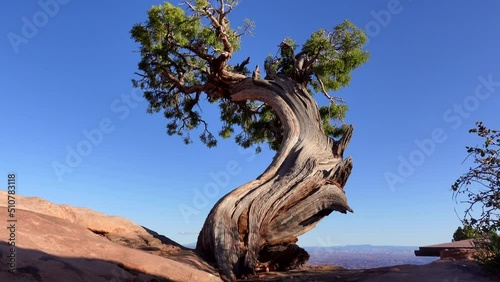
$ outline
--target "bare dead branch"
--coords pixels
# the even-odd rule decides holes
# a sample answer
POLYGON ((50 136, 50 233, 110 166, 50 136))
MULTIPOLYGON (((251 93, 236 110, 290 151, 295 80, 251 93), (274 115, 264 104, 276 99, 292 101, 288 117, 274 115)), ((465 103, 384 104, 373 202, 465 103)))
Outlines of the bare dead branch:
POLYGON ((324 85, 322 81, 319 77, 319 76, 315 74, 316 79, 317 79, 319 84, 320 84, 322 91, 322 92, 327 99, 333 104, 341 103, 345 103, 345 102, 342 98, 338 97, 334 97, 330 96, 326 90, 324 85))

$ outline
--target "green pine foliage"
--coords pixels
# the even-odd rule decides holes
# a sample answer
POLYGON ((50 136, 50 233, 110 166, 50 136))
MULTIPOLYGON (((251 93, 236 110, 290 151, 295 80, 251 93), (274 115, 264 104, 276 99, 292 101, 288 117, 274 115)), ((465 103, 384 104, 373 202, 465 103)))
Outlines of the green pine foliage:
MULTIPOLYGON (((199 139, 209 147, 217 146, 218 137, 225 139, 234 137, 237 144, 246 148, 257 144, 260 151, 260 144, 267 143, 272 149, 277 150, 281 144, 283 131, 280 121, 270 107, 257 101, 235 102, 230 98, 232 86, 249 76, 250 72, 245 66, 249 61, 237 65, 230 63, 231 56, 240 49, 240 37, 253 31, 254 23, 246 18, 242 27, 232 28, 227 16, 237 4, 234 0, 217 1, 197 0, 184 1, 183 6, 175 6, 167 2, 162 5, 154 6, 147 12, 147 21, 134 25, 131 31, 131 37, 138 43, 141 59, 138 65, 137 78, 132 80, 134 86, 144 90, 144 96, 149 102, 148 112, 153 113, 162 111, 167 121, 167 134, 181 136, 186 144, 192 143, 191 132, 201 132, 199 139), (210 131, 207 123, 202 116, 201 103, 206 100, 211 103, 217 103, 220 109, 221 128, 214 134, 210 131)), ((368 60, 368 52, 361 50, 367 39, 365 33, 346 20, 331 31, 321 29, 313 34, 301 47, 289 38, 282 41, 276 56, 269 56, 265 61, 265 66, 274 72, 286 76, 310 90, 311 94, 321 93, 330 99, 331 105, 319 108, 325 133, 333 138, 340 138, 347 127, 343 123, 348 107, 340 99, 330 97, 328 93, 346 87, 351 79, 351 72, 368 60)))
MULTIPOLYGON (((482 233, 482 231, 477 229, 472 226, 468 225, 464 225, 464 227, 458 227, 456 231, 454 232, 452 242, 464 240, 471 239, 475 239, 481 237, 482 233)), ((495 236, 496 232, 492 230, 488 231, 490 232, 487 232, 488 236, 495 236)))

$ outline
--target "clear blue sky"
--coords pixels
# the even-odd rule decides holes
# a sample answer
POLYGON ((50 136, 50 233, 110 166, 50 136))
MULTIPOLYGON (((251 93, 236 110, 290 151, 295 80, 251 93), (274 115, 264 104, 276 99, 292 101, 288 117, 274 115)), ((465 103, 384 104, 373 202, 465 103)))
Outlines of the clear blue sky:
MULTIPOLYGON (((132 25, 145 19, 147 8, 162 1, 98 1, 43 0, 39 1, 1 1, 0 50, 2 56, 0 93, 0 173, 4 179, 1 186, 4 190, 8 172, 18 173, 18 194, 41 197, 54 202, 86 207, 112 215, 122 216, 155 230, 181 243, 195 242, 206 215, 217 200, 232 189, 258 176, 272 160, 273 152, 266 150, 255 156, 252 150, 241 150, 230 140, 222 142, 217 148, 208 149, 198 141, 186 147, 179 138, 167 136, 163 115, 146 115, 146 104, 130 84, 139 58, 136 45, 130 38, 129 31, 132 25), (54 163, 68 166, 66 171, 54 171, 54 163), (81 150, 80 159, 70 155, 72 150, 81 150), (45 11, 43 3, 52 3, 45 11)), ((282 39, 292 36, 299 44, 318 28, 330 28, 347 18, 367 31, 370 41, 367 47, 371 54, 371 60, 355 72, 350 86, 335 95, 343 97, 351 107, 346 121, 356 126, 352 141, 346 153, 354 159, 354 169, 345 189, 354 214, 332 214, 298 241, 302 246, 358 244, 393 245, 424 245, 449 241, 460 223, 455 212, 464 209, 453 201, 450 186, 469 166, 462 162, 466 155, 464 146, 479 144, 480 140, 467 133, 479 119, 492 128, 500 129, 500 1, 412 1, 408 0, 346 1, 284 1, 242 0, 230 19, 237 26, 246 16, 256 22, 255 37, 244 37, 242 50, 235 56, 235 61, 251 56, 251 65, 261 64, 268 53, 274 54, 282 39)), ((203 110, 213 124, 218 123, 215 107, 203 110)))

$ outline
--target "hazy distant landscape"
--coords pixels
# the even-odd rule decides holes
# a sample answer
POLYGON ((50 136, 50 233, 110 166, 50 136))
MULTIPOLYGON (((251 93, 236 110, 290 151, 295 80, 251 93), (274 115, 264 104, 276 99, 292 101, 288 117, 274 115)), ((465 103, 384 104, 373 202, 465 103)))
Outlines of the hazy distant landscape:
MULTIPOLYGON (((413 251, 418 250, 418 246, 375 246, 366 244, 364 245, 350 245, 342 246, 320 247, 302 247, 309 253, 310 257, 308 264, 313 265, 334 265, 341 266, 348 269, 362 269, 382 267, 407 264, 422 265, 440 259, 437 257, 416 257, 413 251)), ((184 246, 190 248, 195 248, 196 243, 184 244, 184 246)))
POLYGON ((406 264, 411 264, 420 265, 429 263, 438 259, 438 257, 418 257, 414 255, 414 251, 419 247, 407 246, 383 246, 361 245, 349 245, 347 246, 323 247, 304 247, 310 255, 309 264, 316 265, 321 265, 325 264, 342 266, 348 269, 360 269, 381 267, 406 264))

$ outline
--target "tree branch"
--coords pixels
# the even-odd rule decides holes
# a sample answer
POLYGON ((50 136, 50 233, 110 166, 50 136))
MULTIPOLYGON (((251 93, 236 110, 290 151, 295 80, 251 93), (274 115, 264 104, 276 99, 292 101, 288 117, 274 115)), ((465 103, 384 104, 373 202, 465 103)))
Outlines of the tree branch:
POLYGON ((324 84, 317 74, 315 74, 316 79, 317 79, 319 84, 320 84, 322 91, 322 92, 327 99, 329 99, 331 103, 336 104, 337 104, 337 102, 341 103, 345 103, 345 102, 342 98, 338 97, 333 97, 329 95, 325 88, 324 84))

